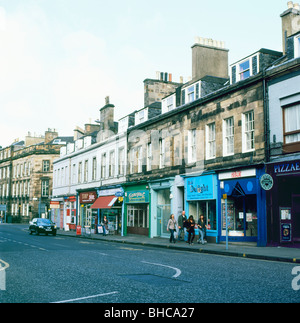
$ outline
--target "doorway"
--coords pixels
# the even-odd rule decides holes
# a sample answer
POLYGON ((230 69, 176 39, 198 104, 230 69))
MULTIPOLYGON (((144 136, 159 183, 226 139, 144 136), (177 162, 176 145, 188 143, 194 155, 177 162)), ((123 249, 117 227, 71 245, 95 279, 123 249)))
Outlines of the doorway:
POLYGON ((296 242, 300 242, 300 195, 293 195, 292 198, 292 223, 293 241, 296 242))

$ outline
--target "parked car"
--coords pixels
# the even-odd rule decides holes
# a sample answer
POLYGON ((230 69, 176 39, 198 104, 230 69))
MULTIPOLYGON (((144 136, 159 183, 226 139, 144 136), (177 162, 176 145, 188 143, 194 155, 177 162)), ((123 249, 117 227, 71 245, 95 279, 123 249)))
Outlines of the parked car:
POLYGON ((41 233, 45 233, 47 236, 49 233, 54 235, 55 237, 57 231, 56 226, 51 220, 42 218, 34 218, 29 224, 29 234, 31 234, 34 232, 38 235, 41 233))

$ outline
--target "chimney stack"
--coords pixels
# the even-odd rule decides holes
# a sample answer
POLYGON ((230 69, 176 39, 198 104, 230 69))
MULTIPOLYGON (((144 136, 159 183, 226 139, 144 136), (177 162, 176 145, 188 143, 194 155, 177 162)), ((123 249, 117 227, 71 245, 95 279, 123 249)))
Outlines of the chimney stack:
POLYGON ((287 39, 291 36, 299 32, 300 30, 300 8, 299 3, 293 3, 293 1, 289 1, 287 4, 288 8, 286 11, 281 14, 282 22, 282 43, 284 56, 287 52, 287 39))
POLYGON ((196 43, 192 47, 192 79, 199 79, 209 75, 222 78, 228 78, 228 54, 229 50, 225 48, 225 43, 222 41, 218 41, 211 39, 199 37, 196 37, 196 43))

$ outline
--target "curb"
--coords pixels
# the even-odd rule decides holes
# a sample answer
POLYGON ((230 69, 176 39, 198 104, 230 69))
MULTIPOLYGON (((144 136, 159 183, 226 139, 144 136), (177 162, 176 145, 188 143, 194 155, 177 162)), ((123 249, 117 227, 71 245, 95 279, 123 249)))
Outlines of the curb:
POLYGON ((101 239, 101 238, 86 237, 82 236, 77 236, 61 234, 57 232, 57 235, 74 238, 94 240, 95 241, 100 241, 113 242, 123 244, 137 245, 158 248, 175 250, 191 252, 195 253, 199 253, 215 255, 231 257, 252 259, 259 260, 272 261, 279 262, 292 263, 296 264, 300 263, 300 259, 287 257, 273 256, 243 253, 231 251, 221 250, 198 249, 194 249, 186 247, 182 247, 173 245, 165 245, 155 244, 144 242, 140 242, 128 241, 124 239, 116 240, 105 238, 101 239))

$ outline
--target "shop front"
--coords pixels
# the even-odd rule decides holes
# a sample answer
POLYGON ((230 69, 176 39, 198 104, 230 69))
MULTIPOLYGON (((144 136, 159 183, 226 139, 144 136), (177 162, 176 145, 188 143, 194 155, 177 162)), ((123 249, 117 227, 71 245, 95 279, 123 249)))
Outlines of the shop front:
POLYGON ((123 233, 126 237, 127 234, 135 234, 149 236, 149 222, 150 198, 149 189, 148 185, 144 184, 141 185, 124 186, 124 216, 123 220, 124 226, 123 233))
POLYGON ((176 177, 166 178, 162 180, 156 180, 149 182, 149 185, 151 197, 151 215, 150 219, 151 223, 151 228, 150 237, 164 237, 169 238, 170 234, 167 230, 167 225, 171 214, 174 214, 176 221, 183 210, 184 204, 184 179, 180 176, 174 176, 176 177))
POLYGON ((79 206, 77 214, 77 226, 79 226, 82 228, 82 232, 89 232, 94 233, 96 232, 96 228, 98 221, 98 214, 97 210, 93 210, 91 207, 95 202, 97 199, 97 192, 95 191, 90 191, 86 192, 80 192, 79 195, 79 206))
POLYGON ((202 214, 204 216, 204 220, 206 224, 206 237, 209 242, 217 242, 217 227, 218 211, 217 207, 218 185, 218 180, 216 174, 205 174, 201 176, 187 177, 185 179, 186 201, 186 207, 185 207, 187 218, 192 215, 193 215, 196 224, 202 214))
POLYGON ((291 245, 300 246, 300 160, 292 160, 288 161, 284 161, 270 164, 267 165, 267 171, 272 177, 274 182, 272 189, 267 193, 268 217, 268 241, 270 244, 283 245, 291 245))
POLYGON ((260 182, 260 178, 264 173, 263 169, 250 168, 252 169, 234 170, 229 172, 219 173, 219 186, 220 192, 219 215, 219 220, 220 226, 218 231, 220 241, 226 241, 226 205, 224 195, 227 196, 228 237, 230 242, 257 242, 258 246, 266 246, 266 204, 265 192, 261 187, 260 182))
POLYGON ((123 197, 124 193, 123 188, 119 187, 117 188, 101 190, 99 192, 99 196, 95 202, 91 207, 92 210, 96 210, 98 215, 98 224, 97 233, 102 233, 101 227, 103 223, 105 215, 108 222, 108 229, 110 234, 120 234, 121 232, 122 207, 123 203, 123 197))
POLYGON ((64 204, 62 198, 58 199, 54 199, 50 201, 51 219, 51 221, 55 223, 57 227, 57 228, 62 229, 64 228, 63 217, 64 204))

